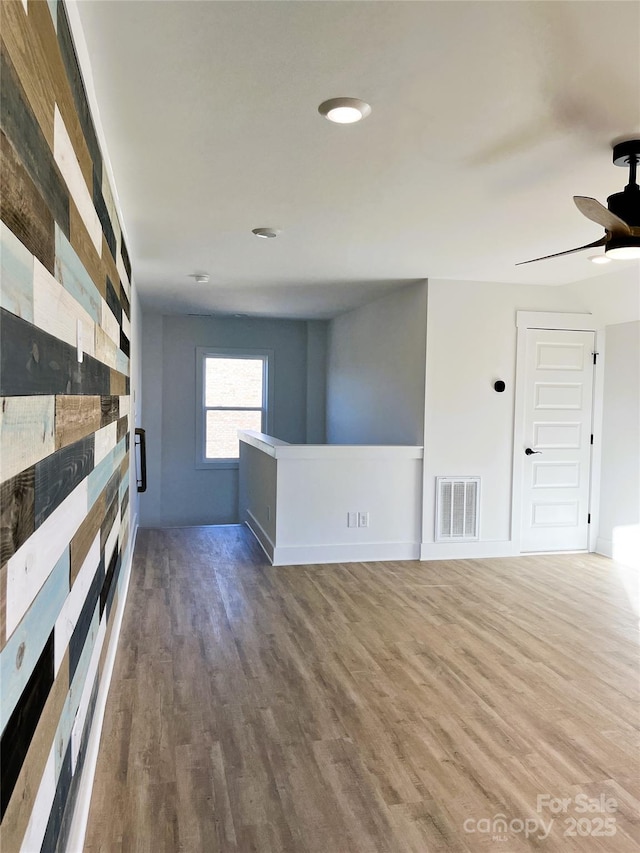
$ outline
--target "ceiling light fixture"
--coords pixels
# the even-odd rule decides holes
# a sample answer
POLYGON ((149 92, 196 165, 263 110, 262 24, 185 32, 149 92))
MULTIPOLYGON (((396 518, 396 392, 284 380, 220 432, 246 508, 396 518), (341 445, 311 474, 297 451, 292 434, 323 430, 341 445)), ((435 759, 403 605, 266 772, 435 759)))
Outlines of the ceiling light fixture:
POLYGON ((255 236, 267 239, 275 238, 281 233, 279 229, 268 227, 260 227, 252 229, 252 232, 255 236))
POLYGON ((349 124, 357 122, 367 117, 371 112, 371 106, 360 99, 347 97, 340 97, 327 100, 319 105, 318 109, 319 113, 330 121, 341 124, 349 124))
POLYGON ((194 278, 195 282, 199 284, 205 284, 209 282, 210 278, 208 273, 195 273, 190 275, 190 277, 194 278))
POLYGON ((613 245, 615 238, 611 239, 609 244, 605 248, 607 258, 618 260, 629 260, 640 259, 640 239, 636 238, 632 245, 630 241, 634 238, 625 237, 623 245, 613 245))
POLYGON ((592 263, 600 265, 610 263, 611 259, 604 255, 595 255, 588 258, 592 263))

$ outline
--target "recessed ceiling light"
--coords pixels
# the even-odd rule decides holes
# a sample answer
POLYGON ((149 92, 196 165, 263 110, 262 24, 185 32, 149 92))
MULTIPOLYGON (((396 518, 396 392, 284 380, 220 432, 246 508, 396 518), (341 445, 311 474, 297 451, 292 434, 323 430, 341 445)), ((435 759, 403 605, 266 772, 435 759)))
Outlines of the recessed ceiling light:
POLYGON ((600 265, 610 263, 611 259, 604 255, 595 255, 588 258, 592 263, 600 265))
POLYGON ((252 229, 252 232, 255 236, 268 239, 275 238, 281 233, 279 229, 268 227, 260 227, 252 229))
POLYGON ((329 120, 336 123, 343 124, 348 124, 357 122, 368 116, 371 112, 371 106, 360 99, 347 97, 340 97, 327 100, 321 104, 318 108, 319 113, 329 120))

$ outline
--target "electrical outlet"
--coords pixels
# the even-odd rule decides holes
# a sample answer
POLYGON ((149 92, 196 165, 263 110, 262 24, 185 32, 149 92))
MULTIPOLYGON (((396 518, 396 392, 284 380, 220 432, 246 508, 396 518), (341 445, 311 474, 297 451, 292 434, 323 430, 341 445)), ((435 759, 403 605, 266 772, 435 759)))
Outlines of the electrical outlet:
POLYGON ((358 512, 358 527, 366 528, 369 527, 369 512, 358 512))
POLYGON ((347 512, 347 526, 350 528, 354 528, 358 526, 358 514, 355 512, 347 512))

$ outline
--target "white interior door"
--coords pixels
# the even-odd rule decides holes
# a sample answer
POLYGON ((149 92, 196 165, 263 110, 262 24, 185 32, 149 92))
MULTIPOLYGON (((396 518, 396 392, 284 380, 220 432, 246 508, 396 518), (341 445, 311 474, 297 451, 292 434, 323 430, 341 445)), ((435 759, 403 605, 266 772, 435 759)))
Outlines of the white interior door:
POLYGON ((525 370, 524 443, 522 449, 523 476, 521 550, 526 552, 537 551, 581 550, 588 548, 588 514, 590 481, 594 332, 579 331, 526 329, 525 370))

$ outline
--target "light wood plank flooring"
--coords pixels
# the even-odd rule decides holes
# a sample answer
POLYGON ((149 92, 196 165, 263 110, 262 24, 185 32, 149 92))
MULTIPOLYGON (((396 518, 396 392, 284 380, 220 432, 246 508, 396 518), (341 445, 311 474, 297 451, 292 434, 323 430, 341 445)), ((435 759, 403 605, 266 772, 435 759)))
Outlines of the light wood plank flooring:
POLYGON ((85 850, 216 853, 429 853, 433 851, 640 851, 639 685, 638 616, 631 604, 639 580, 606 559, 592 555, 436 562, 376 563, 272 568, 243 527, 141 531, 103 732, 85 850), (538 795, 566 799, 565 812, 552 813, 548 802, 537 812, 538 795), (585 798, 612 811, 580 811, 585 798), (496 814, 506 817, 507 832, 502 824, 491 825, 496 814))

